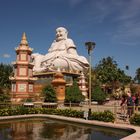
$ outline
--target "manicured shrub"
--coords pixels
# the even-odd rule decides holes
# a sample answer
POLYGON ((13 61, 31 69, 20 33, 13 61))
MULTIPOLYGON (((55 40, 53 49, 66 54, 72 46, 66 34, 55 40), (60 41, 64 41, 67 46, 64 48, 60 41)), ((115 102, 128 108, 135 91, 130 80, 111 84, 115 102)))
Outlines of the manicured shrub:
POLYGON ((18 107, 17 106, 17 111, 19 114, 20 115, 29 114, 29 108, 22 106, 18 107))
POLYGON ((83 118, 83 111, 71 110, 72 109, 59 110, 61 109, 58 110, 57 108, 56 113, 58 115, 60 115, 70 117, 83 118))
POLYGON ((100 86, 96 86, 92 92, 91 96, 93 100, 98 102, 98 104, 103 104, 105 102, 107 95, 106 96, 105 91, 104 93, 100 86))
POLYGON ((42 95, 44 96, 44 102, 56 102, 57 101, 56 97, 56 93, 52 85, 48 85, 44 87, 42 91, 42 95))
POLYGON ((115 120, 115 118, 112 112, 107 110, 103 111, 105 112, 92 112, 91 117, 92 120, 95 120, 107 122, 114 122, 115 120))
POLYGON ((9 116, 9 112, 8 108, 4 108, 6 109, 0 109, 0 116, 9 116))
POLYGON ((135 113, 137 114, 133 114, 130 118, 130 123, 136 125, 140 126, 140 113, 135 113))
POLYGON ((50 114, 53 115, 51 114, 55 115, 55 109, 49 108, 42 108, 41 113, 44 114, 50 114))
POLYGON ((78 103, 79 104, 82 100, 83 102, 85 97, 82 95, 81 89, 80 91, 78 84, 77 85, 77 81, 74 81, 72 86, 70 86, 66 87, 66 91, 65 94, 66 92, 65 97, 65 103, 71 103, 69 102, 74 103, 78 103))
POLYGON ((15 108, 8 108, 9 114, 9 116, 16 115, 20 115, 20 113, 18 107, 13 107, 15 108))
MULTIPOLYGON (((81 118, 85 117, 84 116, 84 111, 81 111, 69 109, 58 109, 42 108, 33 108, 21 106, 21 107, 10 108, 0 109, 0 116, 8 116, 17 115, 34 114, 43 114, 58 115, 70 117, 81 118)), ((106 111, 102 112, 92 112, 91 117, 92 120, 95 120, 107 122, 114 122, 115 119, 113 113, 109 111, 106 111)))

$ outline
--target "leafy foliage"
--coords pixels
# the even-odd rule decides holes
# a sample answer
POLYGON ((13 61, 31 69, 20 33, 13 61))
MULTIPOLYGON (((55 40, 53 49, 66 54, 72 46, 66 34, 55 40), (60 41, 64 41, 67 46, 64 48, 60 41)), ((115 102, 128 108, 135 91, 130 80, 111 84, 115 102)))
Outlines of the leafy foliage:
POLYGON ((11 75, 13 70, 11 69, 13 69, 11 65, 9 65, 1 63, 0 66, 0 87, 5 88, 10 88, 11 84, 11 80, 10 82, 9 77, 11 75))
POLYGON ((24 101, 27 102, 32 102, 34 101, 30 98, 28 98, 24 101))
MULTIPOLYGON (((19 107, 10 108, 6 108, 0 109, 0 116, 11 116, 15 115, 34 114, 43 114, 58 115, 70 117, 81 118, 83 118, 84 111, 81 111, 69 109, 56 109, 40 108, 32 108, 28 107, 18 106, 19 107)), ((106 111, 102 112, 92 112, 91 117, 92 120, 95 120, 109 122, 114 122, 115 119, 113 113, 109 111, 106 111)))
POLYGON ((137 114, 133 114, 130 119, 130 123, 136 125, 140 126, 140 114, 136 113, 137 114))
POLYGON ((95 70, 96 75, 96 79, 98 79, 101 84, 105 84, 110 86, 112 89, 116 89, 119 85, 123 84, 127 84, 131 81, 131 77, 126 75, 123 70, 122 70, 119 68, 118 67, 117 62, 112 59, 114 58, 108 57, 107 58, 103 58, 96 67, 95 70))
POLYGON ((105 112, 92 112, 92 119, 95 120, 107 122, 114 122, 115 120, 115 118, 112 112, 108 110, 103 111, 105 112))
POLYGON ((7 65, 7 64, 0 63, 0 101, 3 102, 10 100, 9 89, 10 91, 11 85, 11 81, 9 80, 9 76, 11 76, 13 69, 11 65, 7 65))
POLYGON ((10 100, 9 90, 8 89, 4 89, 0 87, 0 102, 5 102, 10 100))
POLYGON ((140 69, 139 67, 136 71, 136 75, 134 79, 134 80, 138 82, 139 85, 140 83, 140 69))
POLYGON ((96 86, 92 92, 91 98, 95 101, 96 101, 100 104, 101 104, 105 101, 107 96, 106 95, 103 91, 99 86, 96 86))
POLYGON ((137 88, 134 84, 130 84, 130 86, 131 94, 134 95, 137 93, 137 88))
POLYGON ((66 87, 66 91, 65 102, 79 103, 84 100, 84 97, 81 92, 76 81, 74 81, 73 86, 66 87))
POLYGON ((56 102, 57 98, 56 100, 56 94, 54 89, 52 85, 48 85, 44 87, 42 91, 42 93, 44 97, 44 101, 47 102, 56 102))

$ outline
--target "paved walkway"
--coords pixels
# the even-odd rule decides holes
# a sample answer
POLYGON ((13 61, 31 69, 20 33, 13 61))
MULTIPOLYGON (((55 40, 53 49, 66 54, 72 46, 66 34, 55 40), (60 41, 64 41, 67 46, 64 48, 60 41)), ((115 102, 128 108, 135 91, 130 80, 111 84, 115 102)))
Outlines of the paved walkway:
MULTIPOLYGON (((106 103, 103 105, 91 105, 91 110, 97 112, 101 112, 105 110, 109 110, 114 113, 116 119, 115 122, 119 124, 130 124, 129 120, 126 115, 127 114, 122 115, 124 114, 121 114, 121 105, 120 107, 121 100, 112 100, 114 101, 110 101, 106 103)), ((80 107, 78 106, 74 107, 76 106, 66 107, 64 106, 59 108, 63 109, 70 108, 78 110, 88 111, 89 107, 89 105, 81 105, 80 107)), ((124 111, 127 112, 127 111, 128 110, 124 111)))

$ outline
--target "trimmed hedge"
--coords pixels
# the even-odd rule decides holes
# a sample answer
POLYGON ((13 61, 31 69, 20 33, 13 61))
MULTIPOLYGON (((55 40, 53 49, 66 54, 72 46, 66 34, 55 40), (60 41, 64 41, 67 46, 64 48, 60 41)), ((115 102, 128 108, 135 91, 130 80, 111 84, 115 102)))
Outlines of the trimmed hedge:
POLYGON ((114 122, 115 120, 115 118, 112 112, 108 110, 103 111, 105 112, 92 112, 91 117, 92 120, 104 121, 105 122, 114 122))
MULTIPOLYGON (((69 109, 56 109, 40 108, 31 108, 20 106, 22 107, 10 108, 0 109, 0 116, 11 116, 16 115, 33 114, 43 114, 58 115, 70 117, 83 118, 84 112, 85 111, 80 111, 69 109)), ((91 116, 91 120, 95 120, 107 122, 114 122, 115 119, 113 113, 109 111, 106 111, 102 112, 92 112, 91 116)))
POLYGON ((140 126, 140 113, 135 113, 137 114, 133 114, 130 118, 131 119, 129 119, 131 124, 137 125, 140 126))

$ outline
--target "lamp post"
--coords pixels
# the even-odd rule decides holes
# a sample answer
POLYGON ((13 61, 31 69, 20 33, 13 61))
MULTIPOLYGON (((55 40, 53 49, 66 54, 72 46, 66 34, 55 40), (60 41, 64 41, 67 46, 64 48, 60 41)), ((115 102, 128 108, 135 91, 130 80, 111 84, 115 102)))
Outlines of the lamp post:
POLYGON ((96 43, 95 45, 95 42, 86 42, 85 44, 87 51, 88 49, 89 61, 89 106, 88 117, 90 120, 91 112, 91 53, 95 47, 96 43))

